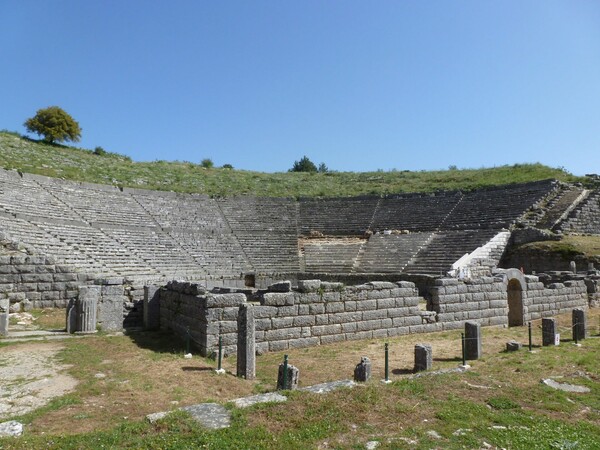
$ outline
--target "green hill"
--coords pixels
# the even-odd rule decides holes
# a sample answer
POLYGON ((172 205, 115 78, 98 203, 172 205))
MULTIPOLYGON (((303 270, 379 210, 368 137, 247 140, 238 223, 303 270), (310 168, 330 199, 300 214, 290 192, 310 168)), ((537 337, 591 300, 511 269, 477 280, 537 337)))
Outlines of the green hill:
POLYGON ((197 164, 177 161, 134 162, 128 157, 112 153, 97 156, 93 151, 79 148, 47 144, 22 137, 16 133, 1 131, 0 136, 0 167, 64 179, 147 189, 201 193, 213 196, 249 195, 282 197, 347 196, 463 189, 467 190, 494 185, 533 181, 552 178, 564 181, 584 181, 564 171, 539 164, 519 164, 490 168, 435 171, 402 171, 303 173, 266 173, 241 170, 216 168, 206 169, 197 164))

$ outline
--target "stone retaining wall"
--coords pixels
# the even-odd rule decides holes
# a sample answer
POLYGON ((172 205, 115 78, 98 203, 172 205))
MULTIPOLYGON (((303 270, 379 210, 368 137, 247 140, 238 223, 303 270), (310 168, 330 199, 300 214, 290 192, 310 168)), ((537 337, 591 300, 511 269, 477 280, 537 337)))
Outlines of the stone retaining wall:
POLYGON ((447 278, 435 280, 434 286, 429 288, 430 300, 430 308, 437 313, 437 320, 443 324, 443 329, 451 329, 462 328, 465 321, 473 321, 486 325, 508 325, 507 287, 502 278, 498 277, 482 277, 468 281, 462 281, 452 278, 447 278))
MULTIPOLYGON (((236 351, 238 310, 241 304, 252 304, 254 309, 257 353, 326 344, 346 340, 380 338, 412 333, 430 332, 462 328, 466 321, 477 322, 484 326, 508 325, 508 308, 507 279, 505 275, 463 281, 452 278, 437 279, 421 287, 426 296, 420 296, 415 284, 409 281, 387 282, 373 282, 352 286, 344 286, 340 283, 315 280, 299 280, 297 289, 292 290, 290 282, 274 283, 268 290, 232 289, 217 289, 210 292, 199 284, 172 281, 159 290, 160 322, 162 328, 171 330, 184 339, 188 335, 203 356, 210 355, 217 351, 220 336, 226 353, 236 351)), ((523 288, 523 320, 527 321, 562 313, 588 305, 588 289, 583 279, 545 285, 536 276, 526 276, 523 288)))
MULTIPOLYGON (((344 340, 378 338, 418 332, 435 331, 442 329, 432 318, 436 314, 419 309, 419 303, 426 303, 418 294, 414 284, 409 282, 373 282, 358 286, 344 287, 338 283, 328 283, 315 280, 300 282, 298 291, 276 292, 262 292, 248 297, 253 306, 256 323, 256 347, 258 353, 325 344, 344 340)), ((225 294, 207 292, 197 284, 177 282, 171 282, 160 290, 160 320, 162 328, 169 329, 184 338, 189 328, 190 337, 203 355, 208 355, 215 351, 220 335, 226 352, 235 352, 237 337, 237 317, 239 306, 249 300, 242 292, 225 294)))
POLYGON ((525 276, 526 283, 527 287, 523 294, 524 317, 526 321, 547 317, 563 313, 568 312, 575 308, 588 308, 588 289, 584 280, 565 281, 564 283, 551 283, 547 287, 541 282, 537 276, 525 276))
POLYGON ((70 266, 56 264, 54 258, 39 256, 18 256, 0 256, 0 297, 9 299, 13 309, 48 308, 56 307, 65 308, 70 300, 76 298, 78 294, 78 286, 91 283, 94 278, 88 274, 77 272, 70 266))

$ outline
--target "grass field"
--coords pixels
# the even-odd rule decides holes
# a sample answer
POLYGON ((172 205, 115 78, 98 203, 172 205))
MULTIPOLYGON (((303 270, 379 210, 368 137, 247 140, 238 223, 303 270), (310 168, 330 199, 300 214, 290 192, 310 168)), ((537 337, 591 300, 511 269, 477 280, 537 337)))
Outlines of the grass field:
POLYGON ((371 194, 376 195, 396 193, 462 189, 468 190, 488 186, 554 178, 563 181, 585 181, 559 168, 552 168, 539 164, 519 164, 488 168, 433 171, 407 171, 400 167, 371 172, 289 173, 263 173, 244 170, 215 168, 207 169, 196 163, 176 161, 133 162, 127 157, 112 153, 101 156, 90 150, 48 144, 23 138, 18 133, 0 132, 0 167, 64 179, 146 189, 201 193, 213 196, 251 195, 260 196, 289 197, 315 196, 334 197, 371 194))
MULTIPOLYGON (((570 341, 570 315, 560 316, 561 346, 541 348, 540 322, 533 323, 535 351, 504 352, 505 343, 512 339, 527 343, 527 328, 482 328, 484 357, 473 362, 468 372, 412 377, 414 343, 427 341, 433 347, 434 370, 453 368, 460 364, 460 331, 404 336, 389 340, 392 384, 383 385, 383 340, 355 341, 288 351, 290 363, 299 366, 301 385, 305 386, 327 381, 350 378, 354 367, 363 355, 369 356, 373 364, 373 378, 364 385, 323 395, 292 391, 287 403, 258 405, 241 411, 232 407, 233 421, 231 428, 215 431, 205 431, 183 413, 177 413, 152 425, 143 419, 146 414, 208 401, 224 403, 234 398, 272 390, 283 353, 272 353, 258 356, 256 381, 237 379, 232 374, 216 375, 214 361, 202 358, 184 359, 182 344, 169 335, 158 333, 139 333, 128 336, 101 336, 63 341, 60 362, 69 365, 67 371, 80 382, 75 391, 30 414, 15 418, 26 424, 25 437, 0 439, 0 448, 74 448, 174 448, 258 449, 363 448, 368 441, 378 441, 382 449, 401 448, 429 449, 434 448, 595 449, 600 447, 600 343, 599 332, 600 310, 588 312, 589 336, 579 348, 570 341), (553 390, 539 382, 548 377, 564 382, 590 387, 591 393, 576 394, 553 390)), ((230 372, 235 370, 235 357, 224 360, 224 367, 230 372)), ((34 343, 12 344, 30 346, 34 343)))

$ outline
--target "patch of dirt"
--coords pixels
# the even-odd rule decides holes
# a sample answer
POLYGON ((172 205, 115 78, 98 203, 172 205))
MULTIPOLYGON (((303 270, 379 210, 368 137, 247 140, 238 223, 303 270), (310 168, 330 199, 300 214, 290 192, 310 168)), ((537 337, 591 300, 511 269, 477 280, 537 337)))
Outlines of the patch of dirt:
POLYGON ((48 403, 51 399, 65 394, 73 390, 77 384, 77 380, 70 376, 62 373, 67 367, 56 362, 56 355, 63 347, 59 344, 39 343, 0 348, 0 419, 23 414, 30 412, 48 403))

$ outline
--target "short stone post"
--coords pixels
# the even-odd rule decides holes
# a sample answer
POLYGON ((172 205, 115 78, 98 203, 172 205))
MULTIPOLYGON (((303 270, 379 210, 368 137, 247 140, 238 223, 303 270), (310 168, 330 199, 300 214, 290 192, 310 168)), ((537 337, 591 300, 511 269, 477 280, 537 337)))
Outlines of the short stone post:
POLYGON ((586 338, 586 320, 585 309, 577 308, 572 311, 573 340, 577 342, 586 338))
POLYGON ((255 331, 254 306, 247 304, 240 304, 239 309, 237 323, 238 324, 237 345, 237 376, 250 380, 255 378, 255 331))
POLYGON ((144 288, 144 296, 143 319, 144 329, 149 330, 156 330, 160 328, 160 307, 159 288, 154 285, 146 285, 144 288))
POLYGON ((552 346, 557 344, 557 323, 556 319, 552 318, 542 318, 542 346, 552 346))
POLYGON ((517 351, 521 349, 522 348, 522 344, 519 342, 513 340, 506 342, 506 351, 509 352, 517 351))
POLYGON ((0 336, 8 336, 9 313, 10 301, 8 298, 2 298, 0 301, 0 336))
POLYGON ((356 365, 354 372, 354 380, 357 382, 367 382, 371 376, 371 364, 370 359, 366 356, 362 356, 360 363, 356 365))
POLYGON ((97 286, 82 286, 79 290, 79 296, 76 302, 77 314, 77 327, 76 331, 80 333, 96 333, 97 313, 98 301, 100 294, 100 288, 97 286))
POLYGON ((570 271, 574 273, 575 274, 577 273, 576 262, 574 261, 570 261, 569 265, 570 269, 570 271))
POLYGON ((465 351, 467 360, 476 360, 480 358, 482 354, 481 329, 481 325, 476 322, 465 322, 465 351))
POLYGON ((419 343, 414 346, 414 356, 415 360, 414 365, 414 372, 424 371, 431 370, 432 366, 432 346, 429 344, 419 343))
POLYGON ((287 377, 285 377, 285 386, 284 383, 284 363, 279 365, 278 374, 277 386, 277 390, 296 390, 298 387, 299 373, 299 369, 292 365, 287 364, 287 377))

